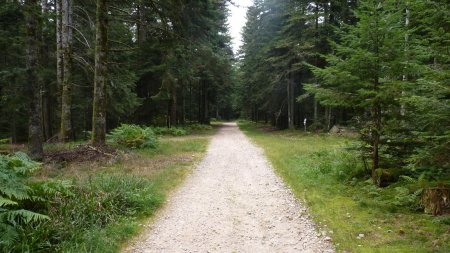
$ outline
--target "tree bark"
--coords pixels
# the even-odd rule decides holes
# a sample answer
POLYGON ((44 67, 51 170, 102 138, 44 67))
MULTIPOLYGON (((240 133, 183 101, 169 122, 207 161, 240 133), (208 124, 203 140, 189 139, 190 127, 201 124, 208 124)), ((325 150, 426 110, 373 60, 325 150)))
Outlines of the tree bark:
POLYGON ((27 49, 26 66, 27 80, 28 84, 26 88, 27 96, 29 100, 29 144, 28 151, 31 158, 37 160, 42 160, 43 156, 42 129, 41 121, 40 88, 40 84, 38 75, 40 44, 40 28, 41 30, 40 21, 40 13, 41 11, 37 0, 25 0, 25 11, 27 39, 27 49))
MULTIPOLYGON (((405 29, 408 30, 410 21, 410 15, 409 4, 410 3, 406 2, 405 11, 405 29)), ((406 59, 408 62, 409 58, 408 56, 409 48, 408 46, 409 42, 409 35, 407 30, 404 37, 405 43, 404 51, 405 53, 406 59)), ((406 111, 404 103, 401 103, 400 108, 400 114, 401 116, 405 116, 406 111)), ((406 72, 407 70, 407 66, 405 66, 404 69, 405 73, 403 75, 402 79, 404 82, 408 81, 408 77, 406 72)), ((405 92, 403 89, 401 92, 402 98, 405 94, 405 92)))
POLYGON ((380 183, 376 181, 378 181, 377 170, 379 167, 379 146, 380 142, 381 120, 381 108, 380 103, 376 102, 373 108, 373 113, 374 127, 372 130, 372 142, 373 140, 372 149, 372 178, 374 183, 380 183))
POLYGON ((95 62, 94 87, 93 106, 92 133, 92 143, 96 146, 100 146, 105 144, 106 132, 106 103, 107 97, 106 93, 108 62, 108 0, 97 0, 96 21, 96 39, 95 62))
POLYGON ((294 116, 295 99, 294 96, 294 85, 292 80, 291 79, 291 74, 289 74, 287 88, 287 99, 288 119, 288 128, 291 129, 295 129, 294 116))
POLYGON ((146 23, 145 18, 146 16, 145 7, 142 0, 138 2, 140 3, 139 4, 137 10, 138 14, 137 31, 138 39, 138 43, 139 47, 142 47, 146 40, 146 23))
POLYGON ((203 124, 208 124, 210 123, 209 114, 208 97, 208 93, 206 81, 203 84, 203 93, 204 97, 203 102, 204 111, 203 120, 203 124))
POLYGON ((62 34, 62 0, 57 0, 55 1, 56 7, 56 42, 57 50, 56 48, 57 72, 57 84, 58 90, 62 87, 63 79, 63 55, 62 34))
MULTIPOLYGON (((49 102, 51 95, 49 91, 51 87, 47 79, 45 82, 42 82, 41 89, 41 119, 43 131, 43 140, 45 141, 51 138, 51 119, 50 114, 49 102)), ((46 41, 45 34, 48 33, 49 24, 49 20, 44 20, 42 25, 41 42, 41 63, 43 68, 48 68, 50 60, 49 59, 49 48, 45 41, 46 41)), ((49 5, 47 0, 41 0, 42 12, 45 18, 48 16, 49 9, 49 5)))
POLYGON ((314 124, 317 124, 318 120, 318 103, 315 97, 313 97, 314 113, 314 124))
POLYGON ((62 0, 62 37, 63 69, 62 96, 61 94, 61 115, 60 136, 60 141, 68 141, 73 139, 72 125, 71 122, 72 114, 71 116, 72 98, 72 35, 72 4, 73 4, 72 0, 62 0))
POLYGON ((177 100, 176 89, 173 89, 172 92, 171 96, 170 111, 170 125, 172 126, 176 126, 177 124, 177 100))

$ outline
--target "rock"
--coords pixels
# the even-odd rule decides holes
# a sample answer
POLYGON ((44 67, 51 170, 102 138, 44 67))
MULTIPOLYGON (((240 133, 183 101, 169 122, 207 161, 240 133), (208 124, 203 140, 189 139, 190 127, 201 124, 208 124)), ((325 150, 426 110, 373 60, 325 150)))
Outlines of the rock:
POLYGON ((335 125, 328 131, 333 134, 338 134, 340 132, 340 128, 336 125, 335 125))
POLYGON ((323 239, 326 241, 330 241, 333 239, 331 237, 327 236, 323 239))
POLYGON ((365 237, 365 235, 361 233, 358 235, 358 237, 363 238, 365 237))

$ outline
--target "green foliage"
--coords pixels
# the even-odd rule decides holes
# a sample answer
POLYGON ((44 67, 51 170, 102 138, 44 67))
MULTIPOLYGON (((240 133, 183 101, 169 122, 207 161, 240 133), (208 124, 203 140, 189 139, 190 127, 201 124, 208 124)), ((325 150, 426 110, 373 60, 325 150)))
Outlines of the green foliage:
POLYGON ((35 202, 41 200, 39 197, 27 183, 27 178, 31 173, 39 168, 39 163, 34 162, 24 153, 19 152, 12 156, 8 156, 0 155, 0 250, 5 250, 12 246, 18 238, 18 231, 21 226, 28 225, 32 223, 48 220, 49 217, 26 209, 25 204, 28 202, 35 202))
POLYGON ((84 242, 89 240, 84 234, 100 230, 118 222, 122 219, 139 215, 149 216, 162 204, 164 196, 154 181, 147 178, 127 175, 110 175, 106 174, 93 177, 84 182, 77 183, 66 181, 56 181, 52 180, 35 183, 34 188, 45 201, 41 206, 35 207, 46 213, 51 218, 50 222, 29 224, 21 228, 15 236, 20 238, 20 243, 9 245, 11 252, 22 252, 26 250, 32 250, 65 252, 72 251, 81 246, 86 247, 84 242))
POLYGON ((169 128, 163 127, 152 127, 152 130, 158 135, 163 135, 180 136, 184 136, 189 134, 189 132, 186 128, 182 127, 173 127, 169 128))
POLYGON ((211 130, 214 128, 210 125, 202 124, 190 124, 186 127, 191 131, 206 131, 211 130))
POLYGON ((154 149, 158 147, 158 138, 152 128, 148 127, 143 127, 136 125, 122 124, 120 127, 113 129, 109 135, 110 141, 116 145, 134 149, 137 148, 149 148, 154 149))

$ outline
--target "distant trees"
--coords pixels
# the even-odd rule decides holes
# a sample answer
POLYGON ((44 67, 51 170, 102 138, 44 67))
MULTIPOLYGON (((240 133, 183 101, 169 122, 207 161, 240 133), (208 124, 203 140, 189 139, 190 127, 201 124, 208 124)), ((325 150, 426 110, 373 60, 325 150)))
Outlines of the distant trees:
POLYGON ((327 130, 334 124, 349 124, 359 129, 363 143, 361 150, 371 161, 371 175, 375 183, 380 184, 381 176, 392 168, 400 167, 410 174, 419 173, 434 179, 448 177, 450 171, 448 155, 443 155, 450 153, 449 138, 450 115, 449 76, 449 14, 450 4, 437 1, 414 0, 408 1, 387 0, 332 1, 286 1, 259 0, 248 10, 239 70, 242 80, 237 87, 236 103, 244 115, 249 115, 254 120, 260 120, 259 114, 268 115, 274 125, 283 128, 302 126, 302 119, 307 117, 310 129, 327 130), (292 93, 297 99, 293 102, 292 93))
POLYGON ((153 124, 170 126, 193 121, 208 123, 211 116, 232 117, 231 100, 221 98, 231 96, 233 56, 226 25, 226 0, 189 1, 164 1, 158 0, 121 2, 101 0, 95 2, 79 0, 36 1, 32 3, 0 0, 0 49, 4 53, 0 59, 0 139, 11 138, 12 142, 24 142, 30 132, 30 145, 38 139, 68 141, 75 139, 91 139, 96 146, 104 144, 106 132, 121 123, 153 124), (30 131, 25 126, 30 118, 30 131))

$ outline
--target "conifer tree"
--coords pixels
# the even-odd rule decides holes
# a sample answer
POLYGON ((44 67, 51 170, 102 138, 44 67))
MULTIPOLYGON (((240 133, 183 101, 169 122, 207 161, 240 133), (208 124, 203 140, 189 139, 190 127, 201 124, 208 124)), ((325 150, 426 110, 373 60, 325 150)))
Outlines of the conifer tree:
POLYGON ((389 110, 396 105, 394 99, 399 93, 399 77, 402 73, 404 32, 401 16, 401 10, 397 9, 395 3, 391 1, 367 0, 358 2, 360 5, 355 14, 359 21, 356 26, 347 26, 341 35, 341 42, 334 45, 335 53, 326 57, 329 66, 322 68, 311 66, 313 72, 319 80, 319 84, 311 84, 306 86, 307 90, 315 95, 323 105, 348 107, 359 111, 358 120, 361 127, 362 138, 370 147, 370 155, 372 163, 372 178, 374 183, 378 183, 381 165, 380 160, 380 150, 385 132, 385 125, 389 110))

